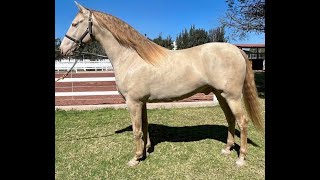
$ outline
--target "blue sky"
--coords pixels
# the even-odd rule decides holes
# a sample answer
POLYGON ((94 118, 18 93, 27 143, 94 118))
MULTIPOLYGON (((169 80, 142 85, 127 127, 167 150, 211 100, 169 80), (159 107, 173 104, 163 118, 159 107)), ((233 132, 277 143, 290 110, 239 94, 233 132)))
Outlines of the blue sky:
MULTIPOLYGON (((147 34, 148 37, 152 39, 157 37, 161 33, 163 37, 171 36, 173 41, 179 33, 186 28, 188 31, 192 24, 197 28, 202 28, 208 31, 208 30, 219 26, 219 18, 223 17, 227 9, 227 3, 223 0, 142 0, 77 0, 78 3, 88 8, 111 14, 121 19, 129 24, 142 34, 147 34)), ((63 38, 71 23, 78 11, 77 7, 73 0, 55 0, 55 38, 63 38)), ((265 43, 264 33, 263 35, 250 34, 248 39, 244 40, 230 40, 230 43, 265 43)), ((227 37, 229 31, 227 29, 227 37)))

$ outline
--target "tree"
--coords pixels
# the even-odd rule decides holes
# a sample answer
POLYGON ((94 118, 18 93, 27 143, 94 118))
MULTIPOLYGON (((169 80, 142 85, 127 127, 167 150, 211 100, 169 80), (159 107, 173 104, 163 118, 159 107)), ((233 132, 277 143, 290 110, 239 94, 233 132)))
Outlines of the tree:
POLYGON ((163 38, 161 32, 158 37, 152 40, 152 41, 161 46, 171 50, 172 48, 173 50, 173 44, 172 37, 170 35, 166 38, 165 39, 163 38))
POLYGON ((226 42, 228 41, 226 37, 225 36, 225 30, 224 26, 220 26, 222 27, 218 27, 214 29, 210 29, 208 35, 211 43, 212 42, 226 42))
POLYGON ((265 31, 265 0, 226 0, 228 7, 225 17, 222 19, 220 19, 221 24, 231 29, 232 31, 232 35, 233 37, 237 36, 240 40, 246 37, 247 33, 252 32, 259 34, 264 33, 265 31))
POLYGON ((61 43, 61 40, 58 38, 56 38, 55 41, 55 59, 61 59, 62 57, 61 53, 60 52, 59 47, 61 43))
MULTIPOLYGON (((104 49, 103 48, 99 42, 95 40, 94 40, 89 43, 84 45, 82 52, 87 52, 96 54, 100 55, 107 56, 104 49)), ((94 59, 100 58, 95 55, 84 55, 83 57, 87 59, 96 60, 94 59)))
POLYGON ((61 40, 58 38, 56 38, 55 41, 55 48, 58 49, 61 43, 61 40))
POLYGON ((210 41, 209 39, 208 32, 206 30, 202 29, 194 29, 192 33, 190 33, 189 38, 190 36, 189 47, 192 47, 204 44, 209 42, 210 41))
POLYGON ((189 34, 187 30, 185 29, 180 33, 179 33, 178 37, 176 39, 176 43, 178 47, 178 49, 184 49, 188 48, 189 34))
POLYGON ((211 41, 210 40, 207 31, 206 31, 203 29, 196 29, 194 25, 192 25, 189 30, 185 29, 180 33, 179 34, 176 39, 176 44, 179 50, 180 49, 184 49, 207 43, 211 41))

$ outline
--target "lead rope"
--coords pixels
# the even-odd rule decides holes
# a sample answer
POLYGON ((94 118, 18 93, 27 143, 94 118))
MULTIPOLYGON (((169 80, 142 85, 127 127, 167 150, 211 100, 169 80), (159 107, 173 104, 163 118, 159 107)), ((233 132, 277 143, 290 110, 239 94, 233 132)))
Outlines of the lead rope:
MULTIPOLYGON (((75 61, 72 67, 62 76, 55 81, 58 82, 60 80, 65 78, 72 70, 78 61, 80 59, 78 58, 76 59, 75 60, 75 61)), ((83 50, 83 47, 81 43, 79 46, 78 44, 78 50, 79 54, 81 54, 83 50)))
MULTIPOLYGON (((73 84, 74 82, 73 81, 71 82, 72 94, 74 92, 74 88, 73 84)), ((71 75, 70 77, 72 80, 73 76, 73 72, 71 70, 71 75)), ((74 100, 74 96, 72 96, 72 100, 74 100)), ((76 63, 78 59, 74 62, 76 63)))
POLYGON ((58 82, 60 80, 65 78, 71 71, 74 67, 76 63, 77 63, 79 59, 76 59, 72 67, 62 76, 55 81, 58 82))

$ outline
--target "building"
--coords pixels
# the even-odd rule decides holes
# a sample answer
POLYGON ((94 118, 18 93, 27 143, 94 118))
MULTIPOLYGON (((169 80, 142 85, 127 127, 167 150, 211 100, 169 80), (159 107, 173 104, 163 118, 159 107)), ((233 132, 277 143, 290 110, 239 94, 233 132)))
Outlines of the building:
POLYGON ((255 70, 265 70, 265 44, 233 44, 235 45, 239 48, 245 51, 247 54, 252 63, 252 69, 255 70))

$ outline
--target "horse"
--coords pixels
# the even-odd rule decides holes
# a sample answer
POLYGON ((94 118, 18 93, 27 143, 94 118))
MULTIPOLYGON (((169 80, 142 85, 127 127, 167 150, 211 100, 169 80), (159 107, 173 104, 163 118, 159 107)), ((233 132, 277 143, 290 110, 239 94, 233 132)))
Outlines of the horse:
POLYGON ((61 43, 60 48, 61 55, 67 56, 71 55, 80 47, 93 40, 98 41, 104 49, 114 69, 115 78, 118 92, 124 98, 132 121, 133 137, 135 144, 135 153, 132 159, 128 163, 129 166, 137 166, 142 160, 146 159, 148 150, 151 146, 150 136, 148 131, 147 102, 169 102, 183 99, 198 93, 203 93, 207 94, 213 92, 217 99, 223 111, 227 121, 228 126, 227 143, 220 153, 227 155, 231 153, 235 144, 234 136, 235 134, 235 124, 237 124, 240 130, 240 151, 236 163, 237 167, 245 164, 247 155, 247 144, 248 122, 242 103, 242 98, 248 114, 255 128, 264 134, 264 129, 262 121, 262 116, 252 69, 250 65, 250 61, 244 51, 229 43, 212 42, 186 49, 178 50, 169 50, 156 44, 141 34, 131 26, 122 20, 112 15, 87 8, 75 2, 79 10, 61 43))

